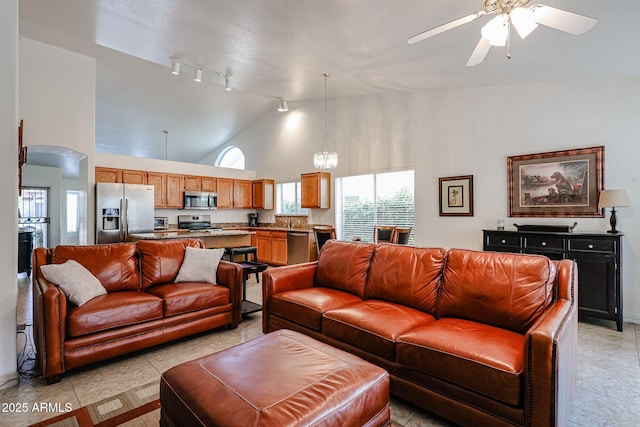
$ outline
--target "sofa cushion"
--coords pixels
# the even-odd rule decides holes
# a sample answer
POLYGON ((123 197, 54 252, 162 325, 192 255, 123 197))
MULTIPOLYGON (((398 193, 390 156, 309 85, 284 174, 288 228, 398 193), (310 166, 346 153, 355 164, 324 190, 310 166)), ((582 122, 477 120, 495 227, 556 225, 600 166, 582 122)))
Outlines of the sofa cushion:
POLYGON ((521 389, 523 382, 523 365, 525 350, 525 336, 507 330, 461 319, 446 318, 438 320, 412 330, 397 338, 397 362, 411 369, 436 377, 482 394, 510 405, 520 405, 523 394, 521 389))
POLYGON ((334 240, 329 240, 323 247, 319 256, 315 282, 316 286, 332 288, 348 292, 357 296, 364 299, 364 289, 368 271, 375 246, 374 244, 342 242, 334 240))
POLYGON ((205 249, 195 248, 187 246, 185 249, 185 254, 183 262, 178 272, 175 282, 202 282, 216 284, 216 274, 218 265, 225 252, 225 248, 215 249, 205 249))
POLYGON ((163 299, 164 317, 168 317, 176 315, 219 306, 223 306, 230 303, 230 292, 227 287, 201 282, 183 282, 158 285, 148 288, 146 292, 163 299))
POLYGON ((123 291, 119 292, 111 292, 93 299, 79 307, 69 307, 67 318, 67 332, 69 336, 75 337, 106 330, 162 318, 162 299, 150 294, 135 291, 123 291))
POLYGON ((389 301, 415 308, 430 314, 435 315, 438 288, 441 280, 446 257, 446 250, 439 248, 421 248, 408 246, 388 245, 379 245, 375 250, 367 278, 365 295, 365 299, 377 299, 389 301))
POLYGON ((326 336, 354 346, 373 354, 395 362, 395 341, 397 337, 415 328, 435 321, 434 317, 426 313, 394 303, 376 300, 367 300, 341 308, 328 311, 324 314, 322 321, 322 331, 326 336))
POLYGON ((185 248, 188 246, 198 248, 205 247, 200 239, 188 239, 164 240, 139 240, 137 243, 140 256, 140 268, 142 276, 142 290, 158 284, 173 283, 183 262, 185 254, 185 248))
POLYGON ((77 261, 96 277, 108 292, 125 291, 129 290, 135 291, 140 289, 140 278, 138 272, 138 265, 136 253, 136 245, 132 243, 117 243, 113 244, 106 244, 82 246, 60 245, 50 250, 51 256, 51 263, 59 264, 71 260, 77 261))
POLYGON ((270 314, 282 317, 286 319, 317 331, 321 331, 322 320, 322 316, 326 311, 346 306, 362 301, 359 297, 349 293, 335 289, 319 287, 309 288, 285 291, 273 295, 270 301, 270 314))
POLYGON ((441 289, 437 306, 437 317, 455 317, 471 320, 524 334, 552 302, 552 295, 556 272, 555 265, 545 256, 504 253, 490 253, 456 249, 451 249, 448 254, 441 289))
POLYGON ((68 299, 73 303, 79 306, 96 297, 107 293, 105 289, 96 277, 80 264, 73 260, 69 260, 61 264, 52 264, 42 265, 40 268, 43 275, 48 281, 60 287, 68 299))

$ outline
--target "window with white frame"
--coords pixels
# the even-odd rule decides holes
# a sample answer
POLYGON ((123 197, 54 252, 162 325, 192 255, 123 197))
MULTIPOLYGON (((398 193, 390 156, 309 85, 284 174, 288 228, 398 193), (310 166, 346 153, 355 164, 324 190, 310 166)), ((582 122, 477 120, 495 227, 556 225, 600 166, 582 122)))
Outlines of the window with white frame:
POLYGON ((238 169, 245 169, 245 156, 241 149, 234 146, 230 146, 223 150, 218 157, 215 163, 216 166, 220 167, 224 167, 238 169))
POLYGON ((336 179, 336 228, 337 238, 343 240, 355 240, 359 239, 366 242, 374 242, 374 225, 391 225, 407 227, 412 227, 409 243, 414 244, 414 170, 409 170, 342 177, 336 179))
POLYGON ((280 183, 276 184, 276 214, 308 214, 308 209, 301 208, 301 182, 289 182, 287 183, 280 183))

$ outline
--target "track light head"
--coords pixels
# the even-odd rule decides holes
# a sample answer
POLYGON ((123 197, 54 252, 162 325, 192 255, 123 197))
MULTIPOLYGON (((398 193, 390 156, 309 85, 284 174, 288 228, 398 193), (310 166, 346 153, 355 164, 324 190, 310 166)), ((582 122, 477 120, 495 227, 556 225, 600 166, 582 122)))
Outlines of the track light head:
POLYGON ((279 102, 278 111, 281 112, 287 112, 288 110, 288 104, 286 100, 282 98, 280 98, 279 102))
POLYGON ((180 69, 180 62, 179 62, 174 59, 172 59, 172 74, 177 75, 179 75, 180 69))
POLYGON ((226 75, 225 75, 225 90, 230 91, 231 91, 230 76, 226 75))
POLYGON ((199 82, 203 81, 202 80, 202 76, 203 72, 202 68, 196 68, 195 70, 194 77, 194 81, 199 82))

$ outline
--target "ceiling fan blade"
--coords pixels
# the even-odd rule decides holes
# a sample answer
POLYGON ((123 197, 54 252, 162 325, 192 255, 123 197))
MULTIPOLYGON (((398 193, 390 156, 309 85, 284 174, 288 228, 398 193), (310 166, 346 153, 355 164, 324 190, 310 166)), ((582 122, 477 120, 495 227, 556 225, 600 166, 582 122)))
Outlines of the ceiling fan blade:
POLYGON ((477 65, 483 62, 491 47, 490 41, 484 38, 481 38, 466 64, 468 67, 477 65))
POLYGON ((457 19, 426 31, 413 36, 408 39, 408 44, 414 44, 418 42, 459 26, 473 21, 486 14, 487 13, 483 10, 457 19))
POLYGON ((597 23, 596 19, 564 10, 538 4, 529 7, 534 15, 534 20, 538 23, 552 28, 570 33, 575 35, 579 35, 589 30, 597 23))

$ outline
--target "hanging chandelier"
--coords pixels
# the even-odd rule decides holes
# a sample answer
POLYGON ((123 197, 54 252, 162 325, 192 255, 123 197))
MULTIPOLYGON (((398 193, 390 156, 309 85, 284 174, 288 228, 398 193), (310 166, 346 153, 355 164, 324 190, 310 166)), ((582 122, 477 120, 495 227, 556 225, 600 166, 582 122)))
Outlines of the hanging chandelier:
POLYGON ((323 150, 319 151, 314 154, 314 167, 318 169, 332 169, 336 167, 338 162, 338 157, 337 152, 328 150, 327 139, 327 79, 330 75, 324 72, 323 76, 325 80, 324 95, 324 143, 323 150))

